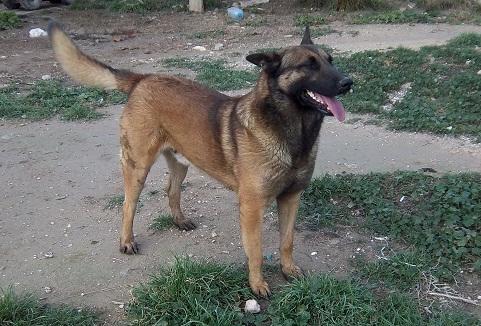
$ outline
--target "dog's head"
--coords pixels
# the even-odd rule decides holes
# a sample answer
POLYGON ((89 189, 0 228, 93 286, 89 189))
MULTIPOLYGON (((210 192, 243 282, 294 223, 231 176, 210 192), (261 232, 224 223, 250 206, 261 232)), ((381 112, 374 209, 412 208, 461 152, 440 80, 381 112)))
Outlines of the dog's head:
POLYGON ((335 116, 338 120, 343 121, 345 117, 344 109, 342 105, 335 97, 349 91, 353 83, 351 79, 342 73, 334 66, 332 57, 324 51, 315 46, 311 40, 309 27, 307 26, 300 46, 295 46, 276 52, 250 54, 245 58, 250 62, 260 66, 268 77, 269 84, 276 88, 283 94, 287 96, 300 107, 307 110, 316 110, 323 115, 335 116))

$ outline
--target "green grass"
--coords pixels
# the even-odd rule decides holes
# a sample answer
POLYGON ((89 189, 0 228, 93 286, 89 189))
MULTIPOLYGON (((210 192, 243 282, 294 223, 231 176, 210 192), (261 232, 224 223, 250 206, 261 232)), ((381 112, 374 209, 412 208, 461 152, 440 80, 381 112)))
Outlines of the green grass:
POLYGON ((351 23, 356 24, 394 24, 417 23, 431 23, 436 21, 436 17, 430 13, 426 12, 422 12, 415 10, 408 10, 404 11, 396 10, 390 10, 388 11, 379 12, 363 13, 355 16, 351 19, 351 23))
POLYGON ((192 38, 199 39, 212 39, 220 37, 223 37, 225 34, 225 32, 226 31, 218 29, 220 30, 215 30, 203 31, 195 32, 192 34, 192 38))
POLYGON ((10 29, 17 28, 21 26, 21 21, 19 17, 13 12, 7 11, 0 11, 0 30, 5 30, 10 29))
POLYGON ((173 217, 169 214, 161 214, 155 218, 149 227, 151 229, 158 231, 163 231, 172 227, 176 224, 173 223, 173 217))
POLYGON ((384 9, 391 6, 389 2, 385 0, 299 0, 300 4, 306 7, 313 8, 311 7, 320 8, 324 8, 333 10, 350 11, 360 10, 367 9, 375 10, 384 9))
POLYGON ((77 309, 63 305, 59 306, 42 305, 33 295, 17 295, 10 289, 0 291, 0 325, 4 325, 27 326, 31 325, 40 326, 72 326, 70 325, 82 326, 97 325, 99 321, 97 316, 94 312, 84 309, 77 309))
POLYGON ((194 59, 184 58, 171 58, 163 60, 163 64, 167 67, 174 68, 183 68, 193 70, 196 74, 196 80, 208 87, 222 91, 234 90, 252 87, 255 83, 259 74, 252 70, 236 70, 226 67, 225 61, 221 60, 194 59))
POLYGON ((415 245, 417 249, 424 252, 435 261, 439 260, 439 265, 448 271, 456 268, 461 264, 472 266, 481 272, 481 221, 479 217, 481 210, 481 173, 453 174, 436 177, 414 172, 396 172, 383 174, 326 176, 314 180, 303 194, 300 210, 300 219, 308 227, 312 229, 335 223, 356 225, 360 224, 380 234, 403 240, 415 245))
POLYGON ((410 290, 420 282, 421 273, 424 271, 436 273, 429 265, 433 262, 423 254, 409 251, 386 255, 385 259, 379 259, 373 262, 368 262, 361 256, 355 260, 356 271, 354 273, 361 279, 378 288, 381 286, 406 291, 410 290))
POLYGON ((354 93, 343 97, 342 101, 349 112, 376 114, 386 122, 389 127, 398 130, 429 132, 438 134, 461 135, 469 136, 481 141, 481 126, 479 119, 481 112, 481 79, 477 73, 481 70, 481 53, 478 49, 481 45, 481 34, 464 34, 441 46, 422 47, 419 51, 402 48, 386 51, 367 51, 354 54, 348 57, 337 57, 334 62, 354 78, 354 93), (383 105, 388 102, 389 94, 397 91, 406 83, 411 83, 411 88, 402 101, 395 104, 392 110, 383 110, 383 105))
POLYGON ((128 314, 133 325, 232 325, 240 325, 243 317, 240 304, 251 297, 250 290, 246 287, 247 283, 246 274, 232 267, 210 262, 195 262, 188 259, 178 258, 172 267, 161 271, 152 277, 149 282, 133 290, 133 300, 128 308, 128 314))
POLYGON ((315 26, 322 25, 326 24, 326 21, 324 17, 320 15, 315 15, 301 14, 303 15, 298 15, 294 17, 294 25, 300 27, 311 26, 315 26))
POLYGON ((339 280, 326 274, 317 274, 296 280, 274 291, 267 309, 263 308, 260 314, 254 315, 244 312, 241 308, 245 300, 253 298, 248 288, 245 271, 232 267, 203 261, 199 262, 181 258, 176 260, 171 268, 162 270, 157 274, 152 276, 149 282, 133 290, 133 299, 128 308, 128 315, 132 325, 263 325, 289 326, 328 325, 379 325, 383 326, 410 325, 479 325, 479 321, 468 315, 437 311, 430 317, 424 316, 412 297, 404 294, 394 293, 379 297, 366 288, 353 280, 339 280))
POLYGON ((71 87, 66 86, 59 81, 51 80, 49 81, 40 81, 26 90, 21 90, 17 87, 13 85, 9 87, 0 89, 0 117, 10 119, 14 119, 23 118, 31 120, 38 120, 51 118, 57 116, 64 120, 88 120, 97 119, 103 115, 94 109, 111 104, 118 104, 124 102, 126 98, 124 94, 117 92, 107 92, 102 90, 77 86, 71 87))
POLYGON ((107 203, 104 208, 104 209, 108 209, 113 210, 111 209, 117 208, 117 209, 123 206, 124 199, 124 195, 122 194, 120 195, 115 195, 108 199, 107 203))
MULTIPOLYGON (((81 10, 102 9, 114 12, 125 13, 130 12, 134 13, 147 14, 154 11, 163 11, 167 10, 182 11, 186 11, 188 8, 188 0, 107 0, 77 0, 72 4, 71 8, 75 10, 81 10)), ((209 10, 225 6, 221 0, 204 0, 204 9, 209 10)))

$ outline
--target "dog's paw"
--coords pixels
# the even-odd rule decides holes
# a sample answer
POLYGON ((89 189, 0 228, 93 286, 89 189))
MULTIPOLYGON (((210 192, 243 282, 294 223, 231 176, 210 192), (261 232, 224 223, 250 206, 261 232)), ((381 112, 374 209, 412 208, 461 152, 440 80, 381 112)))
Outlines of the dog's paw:
POLYGON ((267 298, 271 293, 268 284, 263 280, 259 281, 251 281, 250 284, 251 289, 254 294, 261 297, 267 298))
POLYGON ((181 220, 174 220, 174 224, 176 224, 179 229, 182 230, 189 231, 197 228, 196 224, 191 220, 189 219, 183 219, 181 220))
POLYGON ((291 281, 298 278, 305 276, 305 275, 302 269, 299 267, 293 264, 286 266, 282 266, 281 264, 281 269, 283 276, 287 279, 285 280, 291 281))
POLYGON ((135 241, 131 241, 129 242, 121 243, 119 249, 121 253, 128 254, 137 254, 139 251, 139 247, 135 241))

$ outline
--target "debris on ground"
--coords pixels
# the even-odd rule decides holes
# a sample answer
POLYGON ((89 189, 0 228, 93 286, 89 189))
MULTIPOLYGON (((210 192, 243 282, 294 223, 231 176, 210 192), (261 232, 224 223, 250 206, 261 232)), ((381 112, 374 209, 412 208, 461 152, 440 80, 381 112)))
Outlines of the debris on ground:
POLYGON ((245 304, 245 310, 246 312, 255 313, 259 313, 261 309, 260 306, 256 300, 252 299, 248 300, 247 300, 245 304))
POLYGON ((29 31, 29 36, 32 38, 44 37, 48 36, 48 33, 44 30, 40 28, 34 28, 29 31))

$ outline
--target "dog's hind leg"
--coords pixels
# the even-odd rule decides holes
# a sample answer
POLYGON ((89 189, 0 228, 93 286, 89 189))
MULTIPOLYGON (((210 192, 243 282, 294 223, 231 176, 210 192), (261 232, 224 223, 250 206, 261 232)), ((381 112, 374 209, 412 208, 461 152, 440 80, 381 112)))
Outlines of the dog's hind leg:
POLYGON ((169 200, 169 204, 173 218, 175 224, 182 230, 191 230, 196 228, 196 225, 189 219, 185 218, 183 214, 180 206, 181 196, 181 185, 187 174, 188 166, 178 161, 175 156, 172 150, 168 149, 163 152, 166 159, 170 174, 168 183, 166 190, 168 194, 169 200))
POLYGON ((302 270, 294 264, 292 256, 293 250, 294 224, 299 204, 301 192, 297 192, 295 193, 286 193, 278 197, 277 201, 280 230, 280 250, 281 270, 286 279, 292 279, 303 275, 302 270))
POLYGON ((120 251, 124 253, 131 254, 138 252, 138 246, 134 240, 133 227, 133 221, 139 197, 150 169, 157 157, 159 151, 162 144, 161 137, 153 132, 140 132, 138 131, 122 132, 121 141, 121 160, 124 182, 124 195, 123 214, 120 241, 120 251), (151 140, 146 142, 146 138, 151 140))

